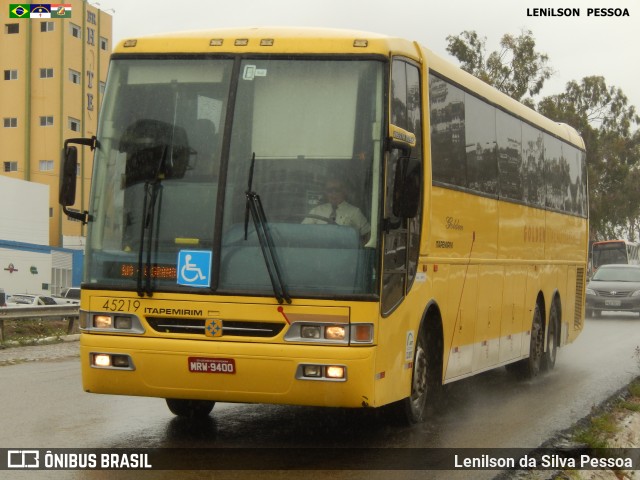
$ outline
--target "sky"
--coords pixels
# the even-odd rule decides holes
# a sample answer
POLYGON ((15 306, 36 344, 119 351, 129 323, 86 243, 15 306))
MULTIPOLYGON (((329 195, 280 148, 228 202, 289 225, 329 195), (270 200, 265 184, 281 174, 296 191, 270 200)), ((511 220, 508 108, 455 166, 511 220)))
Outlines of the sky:
POLYGON ((629 99, 629 103, 640 110, 640 59, 637 52, 640 35, 640 0, 336 0, 182 0, 178 2, 166 0, 89 0, 101 9, 114 15, 113 33, 115 42, 131 37, 174 31, 212 29, 224 27, 287 26, 347 28, 397 36, 416 41, 458 64, 446 51, 447 35, 457 35, 466 30, 474 30, 486 39, 488 52, 498 49, 500 38, 506 33, 518 36, 522 30, 531 30, 536 41, 537 51, 548 54, 554 75, 545 85, 542 95, 551 95, 563 92, 567 82, 593 75, 603 76, 609 86, 620 87, 629 99), (537 17, 528 15, 535 8, 580 9, 580 17, 537 17), (629 17, 587 16, 587 8, 628 8, 629 17))

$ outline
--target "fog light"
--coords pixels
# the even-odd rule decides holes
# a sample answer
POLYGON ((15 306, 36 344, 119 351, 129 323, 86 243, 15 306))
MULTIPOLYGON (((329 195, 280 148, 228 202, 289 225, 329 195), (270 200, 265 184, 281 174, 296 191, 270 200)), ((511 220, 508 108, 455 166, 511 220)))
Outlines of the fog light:
POLYGON ((306 339, 321 339, 321 327, 316 325, 306 325, 301 327, 300 334, 301 338, 306 339))
POLYGON ((129 368, 130 366, 129 357, 125 355, 113 355, 112 358, 112 365, 113 367, 124 368, 129 368))
POLYGON ((114 328, 117 329, 124 329, 128 330, 132 328, 132 319, 131 317, 123 316, 116 316, 114 319, 114 328))
POLYGON ((327 366, 326 369, 326 376, 327 378, 336 379, 341 379, 345 378, 345 367, 341 366, 327 366))
POLYGON ((304 365, 303 368, 303 376, 308 377, 314 377, 318 378, 322 376, 322 370, 323 370, 322 366, 316 365, 304 365))
POLYGON ((96 328, 100 328, 105 329, 112 328, 112 317, 107 315, 95 315, 93 318, 93 326, 96 328))
POLYGON ((93 365, 99 367, 110 367, 111 365, 111 356, 107 354, 97 354, 93 355, 93 365))
POLYGON ((345 326, 328 326, 325 331, 325 338, 332 340, 344 340, 345 336, 345 326))

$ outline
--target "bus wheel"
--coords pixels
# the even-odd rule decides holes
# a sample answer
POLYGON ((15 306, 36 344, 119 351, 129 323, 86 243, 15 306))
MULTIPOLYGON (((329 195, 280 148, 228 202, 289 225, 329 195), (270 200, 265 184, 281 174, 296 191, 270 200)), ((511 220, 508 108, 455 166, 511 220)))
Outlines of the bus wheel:
POLYGON ((418 423, 424 421, 427 411, 427 399, 429 390, 428 373, 428 362, 427 353, 425 347, 424 335, 418 335, 415 354, 413 368, 411 396, 405 400, 407 420, 411 423, 418 423))
POLYGON ((169 409, 173 414, 180 417, 193 418, 205 417, 209 415, 215 405, 215 401, 195 400, 173 399, 166 399, 166 402, 169 409))
POLYGON ((530 379, 535 377, 540 373, 542 362, 542 358, 544 354, 544 334, 541 315, 539 306, 537 302, 534 309, 531 332, 530 347, 529 357, 512 364, 507 365, 507 369, 518 377, 524 379, 530 379))
POLYGON ((542 358, 542 370, 547 371, 553 369, 555 365, 557 356, 558 342, 557 338, 559 319, 558 310, 556 302, 553 302, 551 308, 548 327, 546 350, 542 358))

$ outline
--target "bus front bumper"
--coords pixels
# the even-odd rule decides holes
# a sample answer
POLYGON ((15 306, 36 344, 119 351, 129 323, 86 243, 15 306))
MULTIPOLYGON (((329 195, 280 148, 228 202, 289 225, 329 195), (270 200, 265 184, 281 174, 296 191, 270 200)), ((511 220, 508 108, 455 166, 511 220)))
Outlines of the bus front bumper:
POLYGON ((210 400, 224 402, 270 403, 316 406, 352 407, 375 406, 374 393, 374 347, 357 347, 201 341, 117 336, 82 333, 80 343, 83 387, 87 392, 96 393, 188 399, 210 400), (344 367, 344 378, 339 378, 340 367, 344 367))

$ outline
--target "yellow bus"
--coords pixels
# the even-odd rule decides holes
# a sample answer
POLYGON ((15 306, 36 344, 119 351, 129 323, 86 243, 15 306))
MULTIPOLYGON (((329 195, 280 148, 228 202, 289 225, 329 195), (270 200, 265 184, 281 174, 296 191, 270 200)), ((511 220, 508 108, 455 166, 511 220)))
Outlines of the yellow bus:
POLYGON ((584 144, 575 130, 545 118, 437 57, 418 43, 370 33, 337 30, 253 28, 152 36, 121 41, 112 56, 97 136, 67 140, 59 201, 71 216, 89 224, 81 299, 81 354, 83 387, 87 392, 164 398, 176 415, 208 415, 216 402, 248 402, 358 408, 390 405, 412 422, 422 421, 442 385, 503 365, 527 377, 554 366, 557 348, 574 340, 582 329, 588 239, 587 191, 584 144), (74 211, 77 151, 76 143, 95 150, 90 206, 87 212, 74 211))

